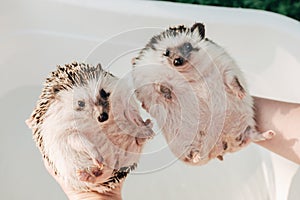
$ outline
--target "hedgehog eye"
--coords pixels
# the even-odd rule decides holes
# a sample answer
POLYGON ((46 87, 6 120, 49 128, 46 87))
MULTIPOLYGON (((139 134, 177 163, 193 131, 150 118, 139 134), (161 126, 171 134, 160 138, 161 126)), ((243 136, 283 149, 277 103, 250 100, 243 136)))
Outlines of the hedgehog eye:
POLYGON ((183 44, 183 48, 185 52, 191 52, 193 49, 193 45, 192 47, 191 43, 187 42, 183 44))
POLYGON ((78 100, 78 106, 82 108, 85 107, 85 102, 80 100, 79 102, 78 100))
POLYGON ((166 49, 165 53, 163 55, 167 57, 171 56, 170 55, 170 50, 168 49, 166 49))

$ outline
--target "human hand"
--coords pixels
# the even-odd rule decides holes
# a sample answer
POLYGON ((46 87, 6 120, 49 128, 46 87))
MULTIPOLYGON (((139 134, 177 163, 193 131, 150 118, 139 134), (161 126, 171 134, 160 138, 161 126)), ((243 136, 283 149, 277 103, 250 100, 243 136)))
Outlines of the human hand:
POLYGON ((263 132, 266 130, 271 129, 275 131, 276 135, 270 140, 258 142, 258 144, 298 164, 300 164, 300 126, 300 104, 290 103, 278 101, 267 99, 262 98, 254 97, 256 116, 257 126, 259 131, 263 132))
POLYGON ((62 189, 65 193, 69 200, 120 200, 122 199, 121 194, 122 183, 121 181, 120 185, 111 191, 104 193, 100 193, 92 191, 88 192, 82 191, 77 191, 72 188, 72 187, 65 184, 63 182, 54 172, 53 169, 49 167, 48 163, 44 160, 44 163, 45 167, 49 173, 56 181, 61 187, 62 189))

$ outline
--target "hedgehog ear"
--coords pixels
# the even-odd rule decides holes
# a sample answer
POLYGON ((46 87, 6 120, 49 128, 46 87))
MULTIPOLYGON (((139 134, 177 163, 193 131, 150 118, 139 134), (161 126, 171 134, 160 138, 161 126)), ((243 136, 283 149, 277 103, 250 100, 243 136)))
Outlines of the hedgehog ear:
POLYGON ((131 60, 131 63, 134 67, 136 64, 136 57, 133 57, 131 60))
POLYGON ((25 122, 27 126, 28 126, 31 130, 33 126, 32 125, 32 120, 33 122, 32 117, 28 119, 25 121, 25 122))
POLYGON ((98 63, 96 67, 98 69, 101 71, 102 71, 102 67, 100 63, 98 63))
POLYGON ((200 23, 195 23, 191 28, 191 32, 194 33, 192 32, 197 31, 199 35, 202 39, 205 37, 205 28, 204 24, 200 23))

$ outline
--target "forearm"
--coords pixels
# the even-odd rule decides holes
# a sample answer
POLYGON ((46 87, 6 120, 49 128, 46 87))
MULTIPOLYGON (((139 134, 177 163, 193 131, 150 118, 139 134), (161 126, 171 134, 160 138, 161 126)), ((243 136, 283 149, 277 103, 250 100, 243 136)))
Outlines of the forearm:
POLYGON ((256 112, 256 116, 257 126, 259 131, 263 132, 270 129, 276 131, 276 136, 270 140, 263 141, 257 143, 260 145, 296 163, 300 164, 300 104, 296 104, 276 101, 254 97, 254 101, 256 112))

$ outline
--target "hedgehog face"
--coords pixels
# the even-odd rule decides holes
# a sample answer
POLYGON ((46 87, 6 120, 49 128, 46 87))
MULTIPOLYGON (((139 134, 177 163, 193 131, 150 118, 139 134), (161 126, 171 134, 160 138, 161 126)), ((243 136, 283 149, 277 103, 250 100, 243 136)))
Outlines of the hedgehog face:
POLYGON ((204 25, 200 23, 196 23, 190 28, 179 26, 174 28, 170 28, 164 32, 159 35, 153 37, 144 49, 140 53, 138 57, 133 61, 133 66, 149 64, 161 64, 165 66, 168 66, 178 71, 182 71, 186 70, 193 65, 192 61, 198 58, 197 54, 201 48, 201 42, 206 41, 202 39, 204 39, 205 35, 204 25))
POLYGON ((75 121, 79 122, 80 121, 88 121, 101 124, 109 120, 110 108, 110 98, 109 100, 110 93, 108 88, 104 88, 104 86, 96 80, 91 80, 84 86, 75 87, 71 90, 67 91, 62 91, 60 94, 59 92, 57 97, 58 101, 63 107, 65 111, 63 112, 67 115, 70 115, 70 117, 67 116, 63 117, 67 119, 73 117, 75 121))
MULTIPOLYGON (((104 77, 104 72, 99 71, 97 76, 93 77, 86 77, 76 84, 74 84, 69 88, 65 83, 63 86, 57 84, 56 90, 48 101, 50 103, 46 113, 42 117, 41 121, 36 121, 38 130, 52 130, 52 132, 56 132, 56 137, 60 137, 61 133, 63 136, 67 130, 75 130, 85 135, 90 134, 98 130, 105 134, 108 133, 105 128, 109 125, 114 128, 115 124, 115 118, 112 114, 111 109, 112 105, 111 94, 118 80, 117 78, 107 73, 104 77)), ((42 110, 43 102, 41 102, 39 107, 40 109, 39 114, 42 110)), ((81 72, 75 72, 80 75, 81 72)), ((37 120, 36 116, 33 120, 37 120)))
MULTIPOLYGON (((102 69, 100 64, 95 67, 84 64, 73 63, 70 65, 58 66, 56 71, 53 71, 50 76, 46 79, 45 85, 37 105, 31 116, 32 117, 26 121, 29 127, 33 128, 37 143, 42 143, 40 140, 41 131, 44 129, 44 125, 51 128, 60 129, 61 132, 68 129, 79 128, 83 131, 89 127, 99 129, 99 125, 105 124, 112 119, 110 111, 111 104, 110 99, 110 94, 114 89, 119 79, 102 69), (80 124, 81 127, 75 127, 75 124, 80 124)), ((121 109, 124 105, 120 105, 121 109)))

